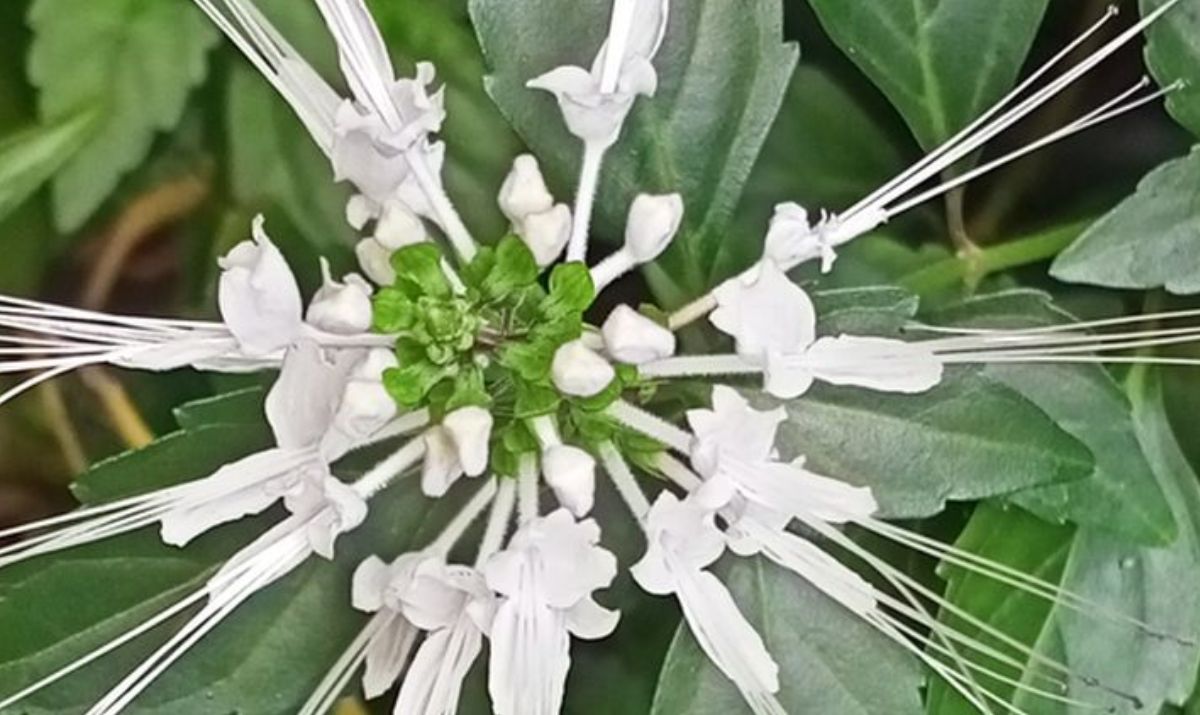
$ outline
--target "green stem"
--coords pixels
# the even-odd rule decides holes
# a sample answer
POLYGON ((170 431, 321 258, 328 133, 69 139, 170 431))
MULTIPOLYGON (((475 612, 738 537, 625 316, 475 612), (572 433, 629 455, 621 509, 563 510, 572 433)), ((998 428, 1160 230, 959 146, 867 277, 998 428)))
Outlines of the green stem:
POLYGON ((899 281, 900 285, 920 295, 935 293, 964 282, 977 283, 992 273, 1041 262, 1054 257, 1068 246, 1092 224, 1095 219, 1087 219, 1009 241, 999 245, 983 249, 969 256, 958 256, 941 261, 906 275, 899 281))

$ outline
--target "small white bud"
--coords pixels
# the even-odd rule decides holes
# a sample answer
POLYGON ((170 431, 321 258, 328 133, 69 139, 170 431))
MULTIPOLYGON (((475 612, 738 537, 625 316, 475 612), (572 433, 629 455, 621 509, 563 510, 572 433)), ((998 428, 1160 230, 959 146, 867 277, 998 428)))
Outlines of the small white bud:
POLYGON ((356 230, 361 230, 374 216, 375 212, 371 201, 365 196, 361 194, 356 194, 349 199, 346 208, 346 219, 350 226, 356 230))
POLYGON ((596 462, 590 455, 579 448, 567 445, 558 445, 547 448, 542 455, 542 469, 544 477, 554 492, 559 502, 577 518, 582 518, 590 512, 594 504, 596 462))
POLYGON ((798 204, 789 202, 776 205, 775 209, 764 244, 764 255, 782 266, 789 266, 798 260, 804 260, 813 249, 817 236, 809 221, 807 211, 798 204))
POLYGON ((424 433, 423 437, 425 452, 422 468, 421 484, 423 493, 427 496, 437 498, 444 496, 451 486, 463 473, 456 445, 448 429, 440 425, 431 428, 424 433))
POLYGON ((324 286, 316 292, 306 315, 307 322, 320 329, 332 333, 349 335, 360 334, 368 331, 372 324, 373 308, 371 298, 372 288, 362 277, 355 274, 348 274, 341 283, 332 279, 328 262, 321 258, 324 286))
POLYGON ((380 286, 390 286, 394 284, 396 279, 395 271, 391 264, 391 258, 392 252, 373 238, 367 238, 360 241, 356 246, 355 252, 361 269, 371 281, 380 286))
POLYGON ((520 226, 530 215, 548 212, 554 205, 554 199, 547 188, 537 161, 532 155, 522 154, 515 159, 513 165, 500 190, 498 201, 501 210, 514 226, 520 226))
POLYGON ((558 259, 568 243, 572 227, 572 217, 570 209, 564 204, 560 204, 544 212, 529 215, 517 226, 519 235, 534 256, 539 267, 547 267, 558 259))
POLYGON ((386 203, 382 215, 375 229, 375 239, 384 247, 394 251, 409 245, 424 242, 428 237, 425 225, 417 215, 401 202, 393 200, 386 203))
POLYGON ((464 407, 456 410, 448 414, 443 421, 443 426, 453 440, 461 467, 466 474, 473 477, 481 475, 487 469, 489 454, 489 442, 493 425, 492 415, 485 409, 478 407, 464 407))
POLYGON ((669 357, 674 354, 676 347, 676 339, 674 333, 633 309, 627 305, 619 305, 611 312, 601 328, 606 350, 610 356, 621 362, 634 365, 640 365, 669 357))
POLYGON ((634 201, 629 212, 625 236, 625 248, 631 259, 638 263, 644 263, 654 260, 666 249, 675 235, 681 223, 684 208, 682 198, 679 194, 661 195, 640 194, 634 201))
POLYGON ((604 390, 615 378, 615 371, 611 364, 598 354, 584 345, 581 341, 577 340, 565 344, 558 349, 554 356, 551 368, 552 379, 556 387, 564 394, 583 398, 595 396, 604 390))

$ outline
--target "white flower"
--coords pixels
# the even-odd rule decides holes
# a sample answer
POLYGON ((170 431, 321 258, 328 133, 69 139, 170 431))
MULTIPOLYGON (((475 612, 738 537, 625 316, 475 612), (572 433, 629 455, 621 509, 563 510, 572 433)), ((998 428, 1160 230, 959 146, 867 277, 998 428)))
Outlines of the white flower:
POLYGON ((560 510, 528 522, 513 536, 508 548, 489 559, 483 570, 489 587, 500 596, 499 606, 492 624, 489 687, 496 715, 557 715, 561 709, 565 683, 570 663, 570 635, 590 640, 606 637, 615 627, 620 614, 601 607, 591 598, 594 591, 610 586, 618 567, 612 554, 598 546, 600 530, 593 520, 578 522, 565 510, 560 510))
POLYGON ((780 715, 785 712, 774 697, 780 687, 777 665, 757 632, 740 612, 727 588, 705 569, 722 556, 725 546, 724 537, 714 524, 713 513, 688 499, 681 501, 668 492, 662 492, 654 503, 646 520, 647 553, 630 571, 638 584, 653 595, 676 595, 692 633, 707 656, 739 689, 756 715, 780 715))
POLYGON ((547 212, 553 207, 555 202, 546 185, 536 158, 529 154, 522 154, 517 157, 500 190, 498 202, 502 212, 514 226, 519 226, 530 215, 547 212))
POLYGON ((237 340, 242 350, 248 354, 258 356, 270 355, 287 347, 300 335, 303 307, 299 288, 285 259, 266 234, 263 227, 264 219, 260 216, 255 218, 253 226, 253 242, 241 242, 219 261, 222 271, 219 283, 218 298, 224 323, 237 340))
POLYGON ((287 501, 294 512, 300 511, 299 503, 308 506, 310 490, 322 491, 324 481, 330 478, 327 457, 319 449, 332 425, 344 392, 349 364, 354 356, 344 356, 336 363, 329 362, 315 344, 305 341, 289 352, 279 378, 266 399, 266 414, 275 436, 276 448, 225 465, 209 477, 182 486, 180 504, 161 515, 162 538, 165 543, 181 546, 218 525, 261 512, 280 499, 287 501))
MULTIPOLYGON (((394 197, 400 185, 408 176, 410 169, 402 153, 440 130, 445 115, 443 90, 430 95, 427 88, 435 79, 436 73, 432 64, 419 62, 415 78, 395 80, 389 89, 387 100, 392 104, 394 116, 399 118, 398 124, 382 114, 379 106, 370 106, 362 101, 367 93, 366 89, 354 87, 357 101, 346 100, 339 106, 335 118, 332 158, 336 179, 350 181, 374 204, 381 206, 394 197)), ((347 74, 353 85, 356 72, 348 69, 347 74)))
POLYGON ((621 73, 615 91, 603 93, 598 74, 575 66, 560 66, 528 82, 527 87, 550 92, 555 96, 569 131, 586 143, 607 148, 617 141, 622 127, 638 96, 653 96, 657 89, 657 75, 651 63, 646 58, 632 58, 621 73))
POLYGON ((489 631, 495 610, 495 600, 481 573, 474 568, 447 564, 441 557, 431 557, 420 562, 400 596, 403 611, 408 622, 429 633, 417 651, 403 681, 394 711, 395 715, 451 715, 457 711, 463 681, 482 650, 483 635, 489 631))
POLYGON ((542 470, 544 478, 554 492, 557 500, 575 516, 581 518, 590 512, 594 504, 596 463, 593 457, 581 449, 568 445, 557 444, 547 447, 542 454, 542 470))
POLYGON ((674 333, 628 306, 623 304, 612 310, 601 329, 606 352, 616 360, 628 364, 639 365, 673 356, 676 348, 676 339, 674 333))
POLYGON ((779 461, 773 452, 777 430, 785 415, 780 409, 767 412, 753 410, 747 401, 730 388, 718 385, 713 391, 713 410, 690 410, 687 415, 695 437, 692 452, 694 466, 707 480, 698 498, 712 508, 721 508, 736 494, 764 507, 789 515, 840 523, 868 518, 879 509, 870 489, 855 487, 804 469, 803 458, 789 464, 779 461))
POLYGON ((551 376, 555 386, 563 393, 571 396, 587 398, 599 394, 611 384, 616 376, 615 370, 609 362, 588 347, 580 339, 566 343, 557 349, 552 362, 551 376))
POLYGON ((355 609, 369 613, 386 612, 386 622, 365 647, 365 670, 362 681, 364 694, 367 699, 377 698, 391 689, 402 674, 420 631, 403 616, 401 597, 411 584, 417 569, 427 557, 418 552, 400 556, 394 563, 387 564, 374 555, 363 561, 355 571, 352 584, 352 602, 355 609))
POLYGON ((493 421, 492 415, 481 407, 467 407, 456 410, 445 417, 442 424, 427 431, 425 435, 426 454, 422 472, 422 490, 428 496, 443 496, 452 484, 465 474, 474 477, 481 475, 488 465, 489 443, 493 421))
POLYGON ((323 284, 313 297, 306 315, 306 320, 310 325, 327 332, 340 335, 355 335, 367 332, 371 329, 373 309, 371 298, 374 289, 360 276, 352 273, 345 276, 341 282, 333 280, 328 261, 322 257, 321 261, 323 284))
POLYGON ((320 450, 331 461, 343 455, 355 446, 366 442, 396 416, 399 408, 383 384, 383 373, 399 364, 393 351, 385 348, 376 348, 365 352, 360 360, 350 373, 336 413, 328 430, 322 438, 320 450))

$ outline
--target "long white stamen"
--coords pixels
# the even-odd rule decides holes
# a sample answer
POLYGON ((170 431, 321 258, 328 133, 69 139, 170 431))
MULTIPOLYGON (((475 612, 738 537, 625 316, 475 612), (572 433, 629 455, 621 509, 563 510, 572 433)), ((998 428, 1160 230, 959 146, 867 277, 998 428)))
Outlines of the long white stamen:
POLYGON ((308 700, 299 711, 297 715, 324 715, 330 712, 340 696, 346 689, 350 681, 366 659, 369 644, 381 632, 388 628, 396 615, 389 611, 383 611, 373 616, 330 669, 308 700))
POLYGON ((885 209, 892 202, 964 158, 1053 98, 1115 53, 1126 44, 1139 36, 1144 29, 1154 23, 1180 0, 1168 1, 1053 81, 986 126, 959 141, 951 141, 952 146, 941 156, 869 204, 861 202, 843 215, 842 220, 847 221, 857 213, 875 208, 885 209))
POLYGON ((208 594, 200 589, 113 640, 34 683, 0 701, 0 710, 4 710, 51 685, 148 632, 188 610, 206 598, 208 594))
MULTIPOLYGON (((1097 678, 1077 673, 1064 664, 1036 651, 1032 648, 952 602, 946 600, 914 578, 892 567, 837 530, 817 519, 803 519, 805 525, 864 561, 897 588, 905 592, 911 591, 937 604, 940 608, 958 618, 1027 659, 1039 663, 1048 668, 1091 687, 1097 688, 1133 703, 1138 702, 1138 697, 1103 684, 1097 678)), ((949 629, 945 635, 961 640, 967 637, 949 629)), ((978 641, 967 639, 977 644, 971 647, 978 648, 978 641)))
POLYGON ((1117 105, 1149 84, 1148 77, 1129 90, 1083 118, 1021 148, 958 176, 886 210, 889 215, 900 215, 932 199, 949 192, 982 176, 993 172, 1030 154, 1136 110, 1182 88, 1182 83, 1178 82, 1121 106, 1117 105))
POLYGON ((304 539, 284 539, 251 559, 240 576, 224 579, 221 585, 210 597, 210 602, 177 633, 90 709, 86 715, 117 715, 174 663, 246 601, 267 585, 287 574, 306 559, 312 550, 304 539))
POLYGON ((1103 17, 1096 22, 1018 85, 1000 100, 972 122, 921 160, 850 208, 846 213, 850 215, 879 202, 881 198, 890 194, 900 185, 938 160, 965 139, 971 136, 1003 109, 1009 105, 1073 52, 1094 36, 1118 14, 1116 6, 1109 6, 1103 17))

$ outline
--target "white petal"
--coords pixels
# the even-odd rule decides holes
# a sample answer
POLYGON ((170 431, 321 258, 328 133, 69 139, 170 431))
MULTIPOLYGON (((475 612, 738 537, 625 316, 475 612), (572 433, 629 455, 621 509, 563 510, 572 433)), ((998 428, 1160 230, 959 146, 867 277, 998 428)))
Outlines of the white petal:
POLYGON ((302 301, 298 285, 285 259, 263 230, 263 220, 260 216, 255 219, 253 227, 254 241, 239 244, 219 261, 222 270, 218 292, 219 305, 224 322, 237 339, 243 350, 252 355, 267 355, 287 347, 299 336, 301 327, 302 301))
POLYGON ((797 398, 808 392, 816 380, 816 376, 807 358, 807 353, 796 355, 785 355, 771 351, 765 357, 763 390, 776 398, 788 400, 797 398))
POLYGON ((573 636, 586 640, 598 640, 609 636, 615 629, 620 619, 620 612, 602 607, 593 598, 589 597, 580 601, 573 607, 566 612, 567 626, 573 636))
POLYGON ((555 494, 558 501, 576 517, 582 517, 589 513, 594 504, 596 460, 590 455, 577 447, 565 445, 555 445, 544 451, 542 457, 542 467, 543 475, 555 494))
POLYGON ((678 596, 686 620, 699 645, 713 663, 749 698, 758 699, 765 695, 777 693, 779 689, 778 666, 767 649, 760 635, 741 613, 728 590, 716 577, 705 571, 698 571, 681 577, 678 596))
POLYGON ((528 82, 527 87, 548 91, 555 95, 569 131, 584 142, 595 143, 602 146, 609 146, 615 142, 625 119, 633 106, 634 96, 623 92, 607 95, 600 94, 598 82, 592 74, 582 68, 573 66, 561 66, 528 82))
POLYGON ((358 610, 370 613, 378 612, 384 606, 384 595, 392 575, 391 569, 378 556, 370 556, 357 567, 353 575, 351 592, 353 607, 358 610))
POLYGON ((496 715, 558 715, 561 711, 566 679, 570 665, 569 636, 562 614, 514 598, 505 602, 498 611, 492 630, 489 675, 489 690, 496 715))
POLYGON ((622 304, 612 310, 602 327, 605 349, 611 357, 623 363, 639 365, 673 356, 676 349, 676 339, 674 333, 661 325, 626 305, 622 304))
POLYGON ((410 582, 399 593, 403 612, 407 620, 423 630, 431 631, 452 626, 458 619, 465 607, 467 594, 447 584, 444 579, 445 561, 439 557, 432 557, 423 561, 417 568, 410 582))
POLYGON ((298 449, 316 446, 328 430, 336 414, 343 395, 346 375, 357 356, 340 354, 336 363, 330 363, 315 342, 305 340, 287 353, 279 377, 268 394, 265 406, 267 417, 280 447, 298 449))
POLYGON ((819 253, 818 235, 809 222, 808 213, 802 206, 794 203, 783 203, 776 206, 765 241, 764 255, 778 264, 786 266, 819 253))
POLYGON ((815 309, 807 294, 787 277, 773 261, 764 261, 760 265, 756 275, 749 279, 739 277, 726 282, 713 291, 720 306, 710 314, 710 320, 715 327, 735 338, 738 353, 750 360, 762 361, 769 353, 792 354, 802 353, 815 339, 816 319, 815 309))
POLYGON ((943 372, 943 364, 933 352, 919 345, 884 338, 841 335, 817 340, 804 355, 804 362, 817 378, 835 385, 851 385, 875 390, 913 394, 927 391, 940 383, 943 372))
POLYGON ((612 383, 616 376, 615 370, 610 363, 579 340, 574 340, 563 345, 556 351, 551 368, 551 376, 556 387, 565 394, 577 397, 591 397, 600 393, 612 383))
POLYGON ((450 436, 457 451, 458 462, 465 473, 472 477, 479 476, 487 469, 489 457, 489 445, 493 423, 492 415, 485 409, 478 407, 464 407, 450 413, 443 419, 443 426, 450 436))
POLYGON ((420 647, 404 679, 393 715, 452 715, 457 712, 463 683, 472 665, 482 650, 482 636, 470 621, 465 619, 452 628, 441 630, 428 636, 420 647))
POLYGON ((364 695, 368 700, 377 698, 389 691, 400 677, 415 644, 419 631, 397 615, 391 621, 368 646, 365 662, 366 666, 362 682, 364 695))
POLYGON ((161 519, 161 534, 163 542, 175 546, 184 546, 193 539, 215 527, 264 511, 279 499, 279 493, 268 488, 267 482, 297 467, 296 453, 286 450, 274 449, 252 455, 224 466, 212 475, 187 486, 189 494, 184 505, 164 515, 161 519))

